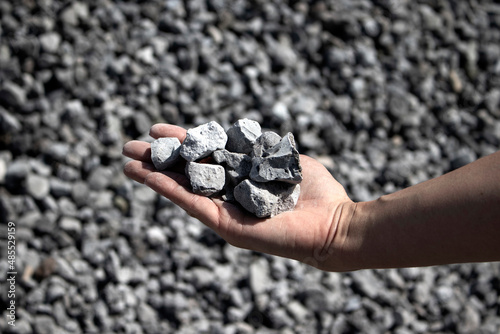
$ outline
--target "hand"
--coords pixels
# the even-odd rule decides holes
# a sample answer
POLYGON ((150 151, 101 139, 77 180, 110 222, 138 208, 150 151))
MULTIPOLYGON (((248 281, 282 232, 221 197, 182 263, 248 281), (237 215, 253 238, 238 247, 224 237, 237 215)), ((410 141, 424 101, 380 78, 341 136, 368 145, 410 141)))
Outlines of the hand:
MULTIPOLYGON (((151 161, 150 143, 132 140, 124 145, 123 154, 133 159, 124 166, 124 174, 136 181, 144 184, 181 207, 190 215, 198 219, 231 244, 235 246, 298 260, 324 270, 341 271, 352 269, 348 263, 343 263, 342 247, 349 223, 354 213, 356 205, 348 197, 344 189, 319 162, 307 156, 301 155, 301 163, 303 171, 303 178, 299 200, 294 210, 282 213, 274 217, 265 219, 256 218, 237 205, 214 198, 209 198, 192 193, 189 189, 189 182, 182 172, 167 171, 157 172, 151 161)), ((182 142, 186 136, 186 130, 177 126, 165 124, 156 124, 151 129, 150 134, 153 138, 166 137, 176 137, 182 142)))

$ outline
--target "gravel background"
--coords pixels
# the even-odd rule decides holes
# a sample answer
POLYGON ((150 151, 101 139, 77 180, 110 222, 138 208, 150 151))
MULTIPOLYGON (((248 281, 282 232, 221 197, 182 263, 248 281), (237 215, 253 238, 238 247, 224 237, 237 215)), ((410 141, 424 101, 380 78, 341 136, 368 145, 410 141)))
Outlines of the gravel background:
POLYGON ((7 325, 7 242, 1 238, 0 287, 0 333, 273 333, 429 333, 500 333, 500 263, 334 273, 325 273, 296 262, 233 248, 168 201, 122 175, 121 146, 130 139, 146 138, 150 125, 160 121, 191 127, 214 119, 225 127, 246 116, 281 134, 291 130, 296 136, 301 152, 319 158, 356 200, 368 200, 439 175, 497 150, 500 143, 500 5, 493 0, 433 1, 386 0, 276 1, 207 0, 203 1, 158 0, 137 2, 25 0, 0 2, 0 202, 1 236, 6 236, 6 221, 15 222, 17 247, 16 328, 7 325))

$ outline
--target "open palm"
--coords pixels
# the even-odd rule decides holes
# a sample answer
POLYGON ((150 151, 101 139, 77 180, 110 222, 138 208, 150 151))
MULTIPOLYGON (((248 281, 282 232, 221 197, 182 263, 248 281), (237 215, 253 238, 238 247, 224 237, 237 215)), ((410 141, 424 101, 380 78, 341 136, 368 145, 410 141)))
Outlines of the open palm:
MULTIPOLYGON (((132 141, 125 144, 123 154, 133 159, 124 166, 124 173, 129 177, 144 184, 181 207, 189 214, 204 223, 232 245, 239 247, 295 259, 325 270, 343 270, 344 266, 341 259, 342 236, 354 211, 355 205, 348 197, 344 189, 319 162, 309 157, 301 155, 303 178, 299 200, 293 211, 285 212, 271 218, 261 219, 250 214, 237 205, 214 198, 209 198, 192 193, 189 189, 189 182, 182 172, 172 171, 156 171, 151 161, 150 143, 138 141, 132 141)), ((165 124, 157 124, 151 128, 150 134, 153 138, 168 137, 176 137, 182 142, 186 136, 186 130, 177 126, 165 124)))

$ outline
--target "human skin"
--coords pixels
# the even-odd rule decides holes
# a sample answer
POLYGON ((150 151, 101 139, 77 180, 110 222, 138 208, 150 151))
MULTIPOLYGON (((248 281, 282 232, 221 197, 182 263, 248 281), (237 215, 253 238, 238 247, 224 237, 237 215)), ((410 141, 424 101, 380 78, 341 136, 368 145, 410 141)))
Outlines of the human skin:
MULTIPOLYGON (((158 172, 151 162, 150 143, 132 140, 124 145, 123 154, 133 159, 124 165, 124 173, 136 181, 144 184, 181 207, 189 214, 202 222, 231 244, 235 246, 294 259, 327 271, 349 271, 358 269, 421 266, 452 263, 500 260, 500 151, 457 170, 437 178, 382 197, 374 201, 355 203, 348 197, 344 189, 320 163, 309 157, 301 155, 303 178, 299 200, 294 210, 280 214, 271 218, 259 219, 234 204, 194 194, 189 189, 189 182, 182 172, 181 168, 158 172)), ((166 137, 176 137, 182 142, 186 135, 186 130, 178 126, 166 124, 155 124, 149 133, 153 138, 166 137)))

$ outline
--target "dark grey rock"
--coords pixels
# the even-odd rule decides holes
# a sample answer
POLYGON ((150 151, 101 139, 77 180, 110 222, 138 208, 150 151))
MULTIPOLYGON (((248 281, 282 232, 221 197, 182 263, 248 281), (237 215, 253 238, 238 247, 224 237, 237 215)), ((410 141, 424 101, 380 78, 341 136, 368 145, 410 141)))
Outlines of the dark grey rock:
POLYGON ((295 145, 294 136, 290 133, 286 134, 280 142, 271 148, 264 152, 262 157, 254 157, 252 160, 252 169, 250 173, 250 178, 255 181, 260 182, 281 181, 296 184, 300 183, 303 179, 302 174, 302 169, 300 163, 300 157, 295 145))
POLYGON ((225 172, 223 167, 218 165, 204 164, 197 163, 193 162, 188 162, 186 166, 186 174, 188 177, 194 193, 206 196, 210 196, 216 194, 221 191, 224 187, 225 183, 225 172))
POLYGON ((12 82, 8 81, 4 82, 3 86, 0 90, 0 103, 4 103, 5 105, 13 108, 17 108, 17 112, 25 105, 26 101, 26 96, 27 92, 22 87, 12 82))
POLYGON ((1 130, 7 133, 14 133, 18 132, 22 128, 21 124, 17 118, 6 110, 4 108, 0 107, 0 130, 1 130))
POLYGON ((500 116, 500 89, 493 89, 487 93, 484 102, 486 107, 492 114, 496 116, 500 116))
POLYGON ((186 138, 181 146, 180 155, 185 159, 190 162, 206 157, 213 153, 215 150, 224 149, 228 138, 223 128, 219 124, 214 121, 210 122, 188 130, 186 138))
POLYGON ((268 311, 267 316, 269 319, 273 328, 293 328, 294 326, 294 322, 287 313, 284 309, 275 307, 270 307, 268 311))
POLYGON ((298 200, 300 192, 300 186, 277 182, 272 182, 260 183, 250 180, 244 180, 234 188, 234 197, 244 208, 260 218, 271 217, 283 212, 293 210, 298 200))
POLYGON ((113 176, 113 172, 111 168, 103 166, 98 166, 92 170, 87 180, 89 186, 91 190, 102 190, 107 188, 110 184, 113 176))
POLYGON ((142 303, 138 305, 137 310, 137 316, 140 323, 142 324, 143 328, 148 328, 147 332, 152 332, 157 331, 158 325, 157 327, 158 321, 158 316, 155 310, 149 305, 145 303, 142 303))
POLYGON ((282 138, 276 133, 272 131, 267 131, 262 133, 262 135, 257 138, 253 146, 252 153, 251 155, 254 157, 262 157, 263 153, 267 150, 280 142, 282 138))
POLYGON ((133 115, 134 121, 134 125, 137 131, 141 134, 148 133, 149 129, 150 129, 152 124, 151 123, 150 117, 145 113, 137 113, 133 115))
POLYGON ((21 159, 16 159, 8 164, 5 176, 6 181, 12 180, 18 182, 26 178, 29 172, 29 165, 27 160, 21 159))
POLYGON ((316 111, 317 109, 317 103, 315 99, 311 97, 307 96, 302 96, 297 97, 296 101, 289 108, 292 113, 296 115, 300 114, 304 114, 312 116, 316 111))
POLYGON ((71 195, 74 202, 77 206, 81 206, 85 204, 86 204, 88 197, 89 199, 90 190, 86 182, 82 182, 81 181, 74 183, 72 188, 71 195))
POLYGON ((239 119, 227 132, 227 136, 228 138, 226 147, 228 151, 232 152, 249 154, 252 150, 256 139, 261 136, 261 128, 259 123, 255 121, 247 119, 239 119))
POLYGON ((63 284, 58 283, 54 283, 49 285, 46 292, 46 298, 49 303, 51 303, 58 299, 62 297, 66 294, 66 289, 63 284))
POLYGON ((474 152, 470 150, 460 150, 460 151, 456 153, 456 155, 450 162, 450 167, 452 170, 457 169, 466 165, 476 160, 477 158, 474 152))
POLYGON ((236 153, 230 152, 226 150, 218 150, 213 153, 213 158, 217 163, 222 164, 226 167, 226 171, 230 177, 231 181, 235 184, 240 182, 249 175, 250 171, 252 167, 252 159, 248 155, 240 153, 236 153))
POLYGON ((35 333, 40 334, 52 334, 60 332, 60 328, 56 325, 54 320, 52 317, 45 315, 37 315, 35 318, 33 326, 34 328, 35 333))
POLYGON ((72 184, 68 182, 66 182, 54 177, 53 177, 49 179, 51 195, 52 194, 56 198, 64 196, 70 196, 72 191, 72 184))
POLYGON ((383 290, 384 288, 380 280, 375 276, 373 271, 369 270, 357 271, 353 276, 353 282, 356 287, 361 291, 361 293, 372 299, 378 296, 379 292, 383 290))
POLYGON ((157 170, 163 170, 170 166, 174 164, 178 161, 180 154, 180 149, 181 145, 180 141, 176 138, 159 138, 151 143, 151 157, 154 164, 157 170))
POLYGON ((70 152, 70 145, 67 143, 59 142, 55 142, 47 148, 45 153, 51 157, 53 159, 57 161, 64 162, 70 152))
MULTIPOLYGON (((19 334, 29 334, 33 333, 33 329, 30 323, 27 319, 23 318, 19 319, 16 319, 15 326, 12 333, 19 334)), ((5 330, 5 334, 6 333, 9 331, 5 330)))

